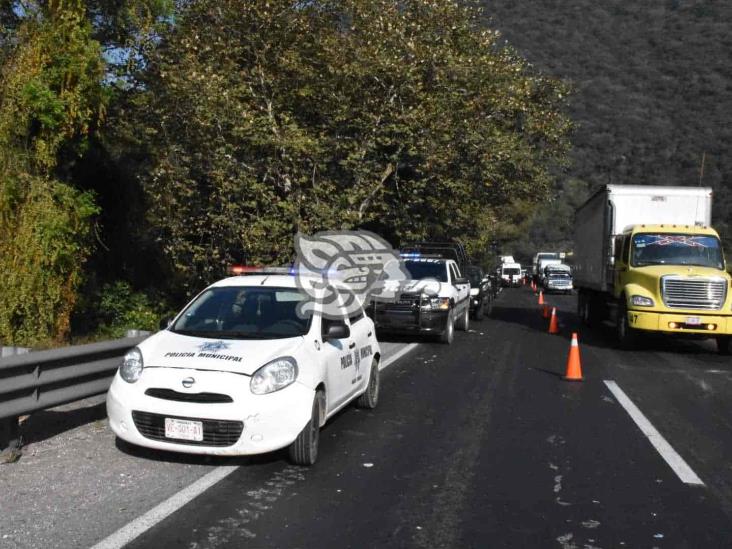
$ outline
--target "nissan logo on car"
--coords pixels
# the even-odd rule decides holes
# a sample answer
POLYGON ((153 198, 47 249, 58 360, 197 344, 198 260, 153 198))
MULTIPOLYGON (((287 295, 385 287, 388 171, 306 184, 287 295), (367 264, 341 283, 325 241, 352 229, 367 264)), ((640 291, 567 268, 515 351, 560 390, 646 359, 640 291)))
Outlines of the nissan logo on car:
POLYGON ((188 388, 192 387, 195 382, 195 380, 193 377, 189 377, 182 380, 182 384, 184 388, 188 388))

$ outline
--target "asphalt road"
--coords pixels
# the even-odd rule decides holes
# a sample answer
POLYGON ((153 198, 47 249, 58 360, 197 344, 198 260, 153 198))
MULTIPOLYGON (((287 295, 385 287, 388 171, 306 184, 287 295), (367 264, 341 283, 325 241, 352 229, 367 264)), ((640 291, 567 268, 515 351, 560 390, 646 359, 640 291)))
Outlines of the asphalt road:
MULTIPOLYGON (((116 449, 133 468, 163 463, 171 467, 238 464, 238 468, 159 522, 152 521, 128 547, 142 548, 297 547, 556 547, 567 548, 648 547, 724 547, 732 545, 732 397, 731 359, 718 356, 709 342, 654 339, 633 353, 616 350, 610 328, 579 331, 584 383, 562 381, 571 331, 577 328, 573 296, 550 296, 549 302, 558 307, 562 334, 550 335, 528 288, 503 291, 490 318, 471 324, 470 333, 458 332, 451 347, 426 341, 382 372, 382 399, 376 411, 362 411, 349 407, 324 428, 319 462, 313 468, 291 467, 281 453, 216 463, 156 455, 128 448, 116 449), (686 484, 650 442, 604 381, 614 381, 704 484, 686 484)), ((84 538, 88 546, 106 537, 121 525, 120 520, 84 538)), ((146 500, 126 515, 133 518, 148 511, 153 502, 146 500)), ((113 504, 100 512, 114 513, 113 504)), ((6 518, 0 515, 0 532, 6 518)))

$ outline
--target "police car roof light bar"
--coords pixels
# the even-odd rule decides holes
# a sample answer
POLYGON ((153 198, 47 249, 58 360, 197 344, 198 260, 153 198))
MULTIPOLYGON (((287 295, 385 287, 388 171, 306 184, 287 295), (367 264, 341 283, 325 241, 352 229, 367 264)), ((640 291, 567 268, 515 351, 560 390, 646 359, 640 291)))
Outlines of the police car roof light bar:
POLYGON ((462 243, 458 242, 418 242, 405 245, 402 250, 409 253, 416 252, 426 252, 432 254, 439 254, 438 257, 444 257, 449 254, 449 258, 454 259, 460 264, 465 264, 469 263, 469 259, 462 243))
POLYGON ((288 267, 284 266, 283 267, 277 266, 268 267, 264 266, 233 266, 229 268, 230 274, 237 276, 260 276, 273 275, 296 276, 300 275, 311 276, 315 276, 319 274, 323 275, 327 274, 329 279, 337 279, 342 274, 336 269, 325 269, 321 271, 300 271, 293 265, 288 267))

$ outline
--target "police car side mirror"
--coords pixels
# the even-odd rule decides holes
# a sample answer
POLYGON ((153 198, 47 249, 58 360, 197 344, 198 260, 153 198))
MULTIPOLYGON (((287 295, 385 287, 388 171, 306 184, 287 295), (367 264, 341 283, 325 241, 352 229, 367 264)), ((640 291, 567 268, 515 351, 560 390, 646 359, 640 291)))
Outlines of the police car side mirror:
POLYGON ((342 339, 346 338, 350 336, 350 329, 345 323, 341 322, 330 324, 325 335, 323 336, 323 340, 326 341, 336 339, 342 339))
POLYGON ((166 329, 171 325, 173 321, 173 317, 165 317, 160 320, 159 327, 160 330, 164 330, 166 329))

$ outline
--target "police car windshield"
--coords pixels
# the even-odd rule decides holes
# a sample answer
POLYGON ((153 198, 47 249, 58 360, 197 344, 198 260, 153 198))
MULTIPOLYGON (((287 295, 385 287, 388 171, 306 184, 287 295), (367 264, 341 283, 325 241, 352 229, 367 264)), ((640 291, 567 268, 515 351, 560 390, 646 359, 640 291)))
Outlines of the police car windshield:
POLYGON ((309 301, 307 295, 295 288, 248 286, 246 287, 219 287, 206 290, 188 307, 170 329, 175 333, 197 337, 213 337, 223 339, 273 339, 294 337, 305 335, 309 330, 313 313, 301 313, 298 306, 309 301))
POLYGON ((644 233, 634 235, 631 256, 631 263, 634 267, 665 264, 678 265, 702 266, 720 269, 724 269, 723 257, 719 240, 713 236, 699 236, 679 234, 654 234, 644 233))
POLYGON ((423 260, 408 260, 404 261, 404 266, 413 280, 435 279, 440 282, 447 282, 447 275, 446 262, 439 260, 432 260, 427 259, 423 260))

